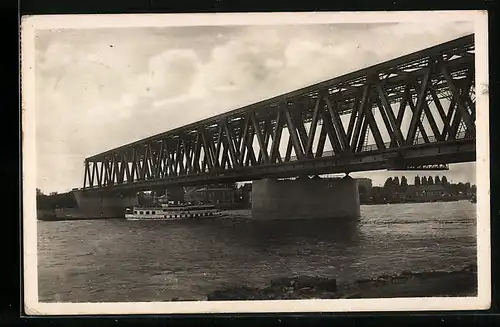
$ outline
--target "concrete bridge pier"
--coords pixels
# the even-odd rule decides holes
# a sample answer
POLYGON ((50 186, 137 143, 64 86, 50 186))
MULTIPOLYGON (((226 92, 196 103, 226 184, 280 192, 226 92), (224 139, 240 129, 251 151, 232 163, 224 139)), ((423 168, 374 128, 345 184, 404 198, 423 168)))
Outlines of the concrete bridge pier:
POLYGON ((79 210, 79 215, 86 218, 123 218, 125 213, 125 208, 134 206, 138 204, 138 200, 136 194, 93 194, 80 191, 73 191, 79 210))
POLYGON ((252 218, 258 220, 274 220, 329 218, 357 218, 360 214, 360 204, 358 188, 356 180, 347 175, 346 177, 340 179, 302 178, 298 178, 295 180, 287 180, 265 179, 252 182, 252 218))

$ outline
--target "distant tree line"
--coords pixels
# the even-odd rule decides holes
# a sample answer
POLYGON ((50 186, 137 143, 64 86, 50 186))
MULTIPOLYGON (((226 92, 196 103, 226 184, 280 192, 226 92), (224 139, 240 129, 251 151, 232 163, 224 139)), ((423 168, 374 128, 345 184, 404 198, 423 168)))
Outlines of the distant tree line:
MULTIPOLYGON (((464 183, 461 182, 457 183, 450 183, 446 176, 438 177, 440 176, 431 177, 433 176, 425 177, 415 176, 413 185, 417 186, 426 185, 441 185, 443 189, 451 194, 470 193, 474 193, 476 190, 476 186, 469 183, 470 182, 464 183)), ((395 192, 406 192, 409 186, 407 178, 404 176, 401 177, 401 181, 397 176, 393 178, 389 176, 386 180, 382 189, 388 193, 395 192)))

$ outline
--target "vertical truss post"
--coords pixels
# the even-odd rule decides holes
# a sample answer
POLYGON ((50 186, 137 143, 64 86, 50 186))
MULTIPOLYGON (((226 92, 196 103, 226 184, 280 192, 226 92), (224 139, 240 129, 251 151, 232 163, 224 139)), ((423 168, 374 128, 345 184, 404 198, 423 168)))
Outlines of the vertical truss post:
POLYGON ((417 102, 410 124, 406 140, 407 145, 412 145, 415 137, 417 125, 420 120, 422 113, 424 103, 426 100, 426 95, 430 78, 431 72, 431 67, 429 66, 426 70, 423 78, 422 83, 420 90, 417 90, 418 94, 417 102))
POLYGON ((380 80, 376 77, 372 77, 376 79, 375 86, 378 96, 376 100, 378 106, 382 117, 390 135, 391 135, 391 139, 395 142, 397 146, 403 146, 405 142, 403 135, 401 131, 398 123, 388 99, 387 95, 381 84, 380 80))
POLYGON ((366 108, 371 106, 370 99, 370 90, 371 88, 369 83, 367 82, 363 89, 363 92, 359 106, 357 110, 357 117, 351 142, 351 151, 356 152, 358 142, 360 135, 362 125, 365 119, 365 114, 366 108))
POLYGON ((250 118, 253 125, 254 130, 257 137, 258 145, 259 143, 260 152, 262 155, 265 163, 269 162, 269 157, 267 151, 267 150, 264 144, 264 140, 261 133, 261 130, 259 122, 257 122, 255 115, 252 111, 250 114, 250 118))
POLYGON ((283 127, 283 122, 282 111, 277 109, 277 113, 275 125, 272 139, 271 150, 270 162, 272 163, 276 163, 276 159, 280 156, 279 151, 279 147, 281 140, 282 133, 283 127))
POLYGON ((319 112, 321 97, 319 94, 318 97, 315 102, 312 119, 310 127, 310 129, 306 146, 305 151, 306 155, 310 158, 312 158, 313 157, 312 148, 316 131, 319 118, 320 117, 319 112))
POLYGON ((229 152, 231 159, 233 167, 239 167, 240 165, 235 147, 233 140, 233 137, 232 137, 227 124, 227 120, 223 120, 222 122, 223 126, 223 131, 226 137, 225 144, 226 142, 225 151, 227 157, 227 152, 229 152))
POLYGON ((349 142, 339 114, 336 107, 332 103, 327 94, 324 97, 327 108, 336 134, 339 141, 340 147, 340 151, 342 152, 346 151, 349 147, 349 142))
POLYGON ((361 97, 360 96, 356 94, 354 98, 353 105, 351 112, 348 126, 347 135, 348 143, 350 148, 352 148, 351 144, 354 127, 355 125, 358 112, 358 108, 357 106, 360 101, 361 101, 361 97))
POLYGON ((90 186, 91 188, 94 187, 95 173, 96 175, 97 167, 97 163, 94 161, 92 161, 92 173, 90 181, 90 186))
POLYGON ((85 160, 84 165, 84 179, 83 188, 85 189, 87 186, 87 181, 89 178, 88 176, 90 175, 89 168, 89 164, 87 160, 85 160))
POLYGON ((297 130, 293 121, 292 116, 286 104, 281 108, 285 112, 285 116, 287 121, 287 125, 290 136, 291 142, 292 140, 292 145, 295 151, 296 155, 299 160, 303 158, 304 153, 300 143, 298 135, 297 130))

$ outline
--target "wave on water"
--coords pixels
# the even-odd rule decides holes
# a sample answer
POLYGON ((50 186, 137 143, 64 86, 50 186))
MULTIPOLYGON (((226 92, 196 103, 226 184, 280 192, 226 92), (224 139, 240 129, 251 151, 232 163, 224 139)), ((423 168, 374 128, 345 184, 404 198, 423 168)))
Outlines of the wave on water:
POLYGON ((474 221, 470 219, 454 219, 448 220, 436 219, 414 220, 383 220, 385 219, 377 220, 373 219, 368 222, 369 224, 380 225, 389 225, 387 224, 396 225, 400 225, 423 224, 435 223, 442 224, 454 224, 473 223, 474 221))

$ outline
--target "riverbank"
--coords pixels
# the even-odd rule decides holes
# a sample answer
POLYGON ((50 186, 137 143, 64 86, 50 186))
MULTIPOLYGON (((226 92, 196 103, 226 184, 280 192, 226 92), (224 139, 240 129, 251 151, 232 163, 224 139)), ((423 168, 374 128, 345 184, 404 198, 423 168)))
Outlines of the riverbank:
POLYGON ((37 220, 44 221, 67 221, 90 220, 115 219, 125 219, 125 216, 120 217, 117 215, 106 215, 100 216, 94 215, 90 215, 83 213, 80 209, 76 208, 58 208, 51 210, 37 210, 37 220))
POLYGON ((477 269, 475 265, 466 267, 458 271, 446 272, 442 271, 424 272, 404 272, 396 276, 383 275, 373 279, 360 280, 348 283, 339 283, 333 278, 322 278, 311 276, 301 276, 271 280, 269 287, 261 288, 243 286, 218 290, 208 295, 208 300, 216 301, 229 300, 271 300, 304 299, 386 298, 419 297, 454 297, 475 296, 477 292, 477 269))

